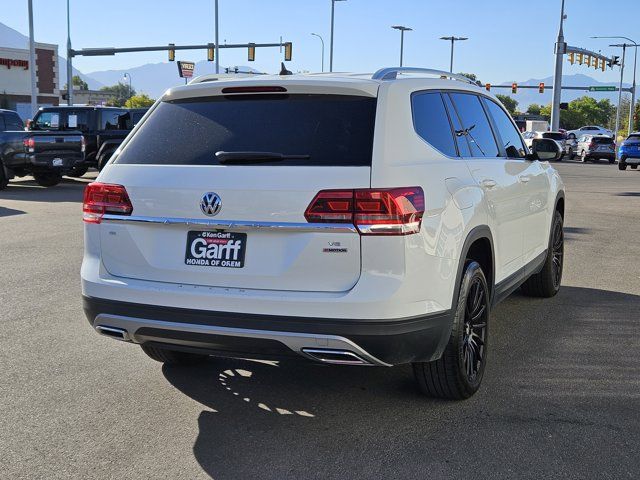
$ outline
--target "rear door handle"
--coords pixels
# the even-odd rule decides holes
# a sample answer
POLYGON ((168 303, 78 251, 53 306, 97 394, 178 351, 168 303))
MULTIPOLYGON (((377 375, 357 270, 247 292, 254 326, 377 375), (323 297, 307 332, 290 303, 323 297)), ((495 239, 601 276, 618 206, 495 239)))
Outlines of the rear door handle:
POLYGON ((531 176, 529 175, 520 175, 518 178, 521 183, 527 183, 531 180, 531 176))
POLYGON ((497 184, 497 182, 495 180, 491 179, 484 179, 480 182, 482 187, 489 189, 494 188, 497 184))

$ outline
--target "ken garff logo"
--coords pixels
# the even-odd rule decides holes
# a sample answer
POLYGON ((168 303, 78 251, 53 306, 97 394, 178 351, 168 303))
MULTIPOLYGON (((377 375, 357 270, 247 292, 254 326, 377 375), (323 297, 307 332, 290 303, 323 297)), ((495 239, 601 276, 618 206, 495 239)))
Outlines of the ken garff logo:
POLYGON ((219 195, 213 192, 206 192, 203 196, 200 202, 200 208, 204 214, 210 216, 214 216, 218 214, 221 209, 221 199, 219 195))

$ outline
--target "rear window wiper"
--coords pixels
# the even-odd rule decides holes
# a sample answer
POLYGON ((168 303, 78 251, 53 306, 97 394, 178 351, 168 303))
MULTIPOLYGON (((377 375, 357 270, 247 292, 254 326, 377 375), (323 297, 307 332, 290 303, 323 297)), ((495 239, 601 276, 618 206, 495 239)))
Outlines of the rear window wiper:
POLYGON ((220 164, 245 164, 266 163, 270 162, 296 159, 309 159, 310 155, 306 154, 294 155, 290 155, 274 152, 246 151, 235 151, 231 152, 219 151, 214 154, 220 164))

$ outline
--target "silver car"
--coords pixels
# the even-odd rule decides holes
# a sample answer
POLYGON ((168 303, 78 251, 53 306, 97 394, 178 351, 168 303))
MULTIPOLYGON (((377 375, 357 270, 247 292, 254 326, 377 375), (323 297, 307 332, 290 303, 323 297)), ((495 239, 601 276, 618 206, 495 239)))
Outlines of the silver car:
POLYGON ((615 144, 613 138, 607 135, 594 135, 588 134, 579 136, 572 148, 570 158, 579 157, 582 162, 603 158, 607 160, 612 164, 615 162, 615 144))

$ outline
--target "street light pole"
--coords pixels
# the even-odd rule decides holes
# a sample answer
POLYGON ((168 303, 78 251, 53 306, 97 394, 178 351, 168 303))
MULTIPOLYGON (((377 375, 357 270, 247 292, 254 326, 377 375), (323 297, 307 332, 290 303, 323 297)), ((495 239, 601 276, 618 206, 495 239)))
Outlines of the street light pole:
MULTIPOLYGON (((631 133, 634 129, 634 116, 636 97, 636 81, 637 59, 638 44, 633 40, 627 37, 621 36, 594 36, 590 38, 615 39, 623 39, 629 41, 633 45, 626 45, 629 47, 633 46, 635 49, 634 62, 633 77, 631 93, 631 100, 628 124, 628 133, 631 133)), ((621 43, 616 45, 609 45, 611 46, 620 47, 624 46, 621 43)))
POLYGON ((403 65, 403 54, 404 36, 404 32, 407 31, 412 31, 412 28, 404 26, 398 25, 392 26, 393 29, 399 30, 401 34, 400 51, 400 67, 404 66, 403 65))
POLYGON ((321 68, 321 72, 324 72, 324 48, 325 50, 324 42, 322 36, 316 33, 311 33, 312 36, 315 36, 319 38, 321 42, 322 47, 321 51, 322 53, 321 68))
POLYGON ((335 2, 340 1, 347 1, 345 0, 331 0, 331 16, 330 39, 330 52, 329 71, 333 73, 333 60, 334 40, 334 20, 335 2))
POLYGON ((441 40, 446 40, 451 42, 450 63, 450 67, 449 71, 453 74, 453 70, 454 48, 454 43, 457 41, 461 41, 468 40, 468 37, 460 37, 450 36, 448 37, 440 37, 441 40))
POLYGON ((73 90, 72 79, 73 75, 72 66, 72 59, 71 52, 72 48, 70 34, 70 0, 67 0, 67 31, 68 35, 67 44, 67 105, 73 105, 73 90))
POLYGON ((123 77, 126 79, 128 78, 129 84, 129 98, 133 97, 132 96, 132 82, 131 75, 127 72, 125 72, 123 77))
POLYGON ((618 98, 618 102, 616 114, 615 130, 614 137, 614 142, 617 142, 617 138, 618 134, 620 119, 620 111, 622 92, 622 87, 624 71, 625 58, 626 48, 626 44, 622 44, 622 55, 620 72, 619 93, 618 98))
POLYGON ((32 119, 37 110, 37 87, 36 70, 35 47, 34 35, 33 18, 33 4, 32 0, 28 0, 29 33, 29 63, 31 86, 31 117, 32 119))
POLYGON ((566 52, 566 45, 563 33, 563 23, 565 18, 564 9, 565 1, 562 0, 561 9, 560 24, 555 49, 556 58, 555 63, 554 82, 551 118, 551 130, 556 132, 559 128, 560 116, 560 107, 562 84, 562 77, 563 57, 566 52))
POLYGON ((219 21, 218 10, 218 0, 215 0, 215 57, 215 73, 218 74, 220 70, 219 57, 219 24, 218 19, 219 21))

